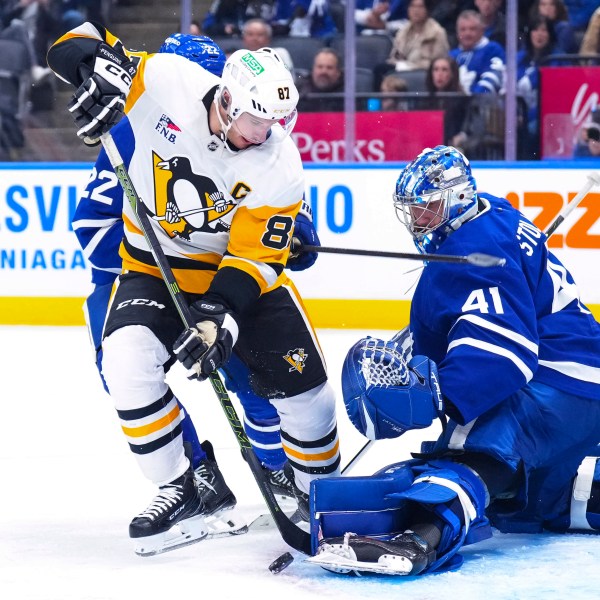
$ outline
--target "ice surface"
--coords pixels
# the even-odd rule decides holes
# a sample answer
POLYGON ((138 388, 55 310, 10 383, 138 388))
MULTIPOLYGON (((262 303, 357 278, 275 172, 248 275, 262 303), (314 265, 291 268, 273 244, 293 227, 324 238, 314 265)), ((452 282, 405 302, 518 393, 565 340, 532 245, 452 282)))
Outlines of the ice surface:
MULTIPOLYGON (((4 600, 92 600, 255 599, 276 600, 323 599, 494 600, 560 599, 593 600, 600 594, 600 537, 580 535, 496 535, 493 539, 465 549, 465 565, 457 572, 411 579, 383 577, 351 578, 332 574, 303 562, 298 553, 292 565, 277 576, 269 572, 268 565, 288 548, 275 530, 204 542, 159 556, 143 559, 134 555, 127 534, 128 522, 154 497, 155 487, 143 479, 121 433, 110 400, 101 388, 84 328, 0 327, 0 373, 2 384, 2 425, 0 439, 1 504, 0 515, 0 597, 4 600)), ((267 511, 209 383, 188 382, 177 367, 170 375, 171 385, 192 416, 200 435, 213 441, 221 468, 238 498, 238 513, 248 520, 267 511)), ((436 430, 407 433, 401 439, 375 443, 352 473, 367 474, 392 461, 408 458, 409 449, 417 449, 420 439, 436 435, 436 430)), ((339 390, 340 365, 349 346, 366 333, 388 338, 392 332, 319 331, 333 384, 339 390)), ((366 441, 351 426, 340 402, 339 425, 344 465, 366 441)))

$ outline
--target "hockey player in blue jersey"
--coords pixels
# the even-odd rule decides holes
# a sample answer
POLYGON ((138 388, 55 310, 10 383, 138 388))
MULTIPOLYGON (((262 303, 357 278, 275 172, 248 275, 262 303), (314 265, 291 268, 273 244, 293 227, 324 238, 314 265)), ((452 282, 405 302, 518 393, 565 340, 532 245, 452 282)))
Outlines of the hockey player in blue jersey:
MULTIPOLYGON (((102 149, 92 170, 88 184, 80 199, 72 224, 73 228, 91 266, 93 291, 87 299, 84 308, 87 325, 96 354, 96 362, 104 387, 108 390, 102 376, 102 335, 114 283, 123 268, 119 249, 123 236, 123 192, 104 149, 102 149)), ((221 371, 228 389, 238 395, 244 407, 244 426, 255 452, 268 472, 272 489, 276 495, 293 496, 293 481, 281 443, 278 412, 264 398, 257 396, 250 385, 248 369, 235 355, 221 371)), ((201 444, 191 418, 178 398, 182 418, 180 424, 184 441, 189 445, 192 457, 192 463, 205 504, 217 519, 223 509, 232 507, 236 501, 219 470, 210 441, 201 444)), ((179 54, 218 76, 222 73, 226 58, 219 46, 208 37, 176 33, 166 39, 158 52, 179 54)), ((305 202, 296 219, 294 235, 303 244, 320 244, 313 224, 310 207, 305 202)), ((130 161, 135 141, 128 120, 125 116, 111 131, 125 161, 130 161)), ((287 267, 293 271, 303 270, 313 265, 317 257, 317 253, 303 253, 290 256, 287 267)), ((228 515, 225 521, 232 521, 228 515)))
POLYGON ((310 560, 334 572, 375 572, 410 576, 460 567, 460 547, 492 536, 491 526, 503 532, 600 531, 600 387, 600 326, 581 300, 571 274, 546 245, 546 236, 504 199, 478 191, 468 160, 453 147, 441 146, 425 150, 400 173, 394 196, 395 209, 425 258, 429 254, 466 255, 478 251, 505 257, 504 267, 482 268, 427 261, 412 300, 409 328, 388 341, 365 337, 350 349, 342 369, 343 398, 351 421, 369 439, 394 438, 408 430, 427 427, 439 416, 444 428, 437 442, 426 442, 414 459, 390 465, 369 478, 342 478, 314 483, 311 493, 315 557, 310 560))

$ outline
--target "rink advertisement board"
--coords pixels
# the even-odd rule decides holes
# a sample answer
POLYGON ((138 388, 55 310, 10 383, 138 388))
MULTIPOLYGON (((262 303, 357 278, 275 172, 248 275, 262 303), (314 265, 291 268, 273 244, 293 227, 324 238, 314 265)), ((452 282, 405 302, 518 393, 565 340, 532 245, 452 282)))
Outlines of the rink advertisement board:
MULTIPOLYGON (((409 112, 359 112, 355 114, 356 129, 353 159, 358 163, 380 163, 412 160, 424 147, 434 147, 443 142, 443 111, 413 111, 409 112)), ((299 115, 292 136, 299 150, 304 163, 338 163, 345 159, 345 114, 340 112, 329 113, 303 113, 299 115)))
POLYGON ((561 66, 560 68, 552 67, 540 67, 540 118, 541 152, 542 158, 571 160, 577 139, 583 126, 589 119, 591 111, 598 105, 600 97, 600 66, 561 66))
MULTIPOLYGON (((0 164, 0 324, 82 324, 81 305, 90 288, 88 266, 70 224, 78 199, 85 188, 91 165, 28 164, 22 165, 0 164)), ((422 265, 420 261, 321 254, 315 266, 305 272, 289 273, 306 300, 315 324, 321 327, 345 327, 393 329, 404 325, 407 319, 409 302, 422 265)), ((396 218, 391 197, 402 164, 322 166, 306 165, 306 197, 312 206, 322 245, 344 248, 415 252, 409 234, 396 218)), ((506 197, 544 230, 563 207, 585 185, 592 163, 547 164, 517 163, 511 168, 503 163, 476 163, 473 168, 480 190, 506 197)), ((600 188, 586 197, 551 238, 549 245, 575 276, 583 301, 592 307, 596 315, 600 302, 600 271, 597 267, 600 245, 600 192, 600 188)))

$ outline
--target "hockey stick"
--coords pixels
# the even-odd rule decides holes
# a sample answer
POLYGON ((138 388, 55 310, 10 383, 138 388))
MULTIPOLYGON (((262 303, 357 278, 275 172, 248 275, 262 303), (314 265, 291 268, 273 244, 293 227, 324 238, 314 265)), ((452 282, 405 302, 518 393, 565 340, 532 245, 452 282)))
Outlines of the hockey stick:
MULTIPOLYGON (((291 547, 307 555, 311 554, 311 536, 291 521, 280 508, 260 463, 254 452, 225 387, 217 371, 213 371, 209 376, 210 381, 241 449, 242 456, 248 464, 284 541, 291 547)), ((140 228, 163 278, 175 305, 186 328, 196 327, 186 299, 181 291, 151 223, 146 207, 142 202, 137 193, 110 132, 101 136, 101 141, 121 186, 135 214, 140 228)))
POLYGON ((587 182, 576 196, 569 202, 565 205, 553 222, 552 222, 544 233, 549 238, 568 216, 579 204, 591 190, 595 186, 600 186, 600 174, 596 172, 592 172, 587 175, 587 182))
POLYGON ((297 238, 294 238, 292 252, 312 252, 376 257, 395 258, 433 262, 441 262, 467 264, 483 267, 504 266, 506 259, 482 253, 474 253, 464 256, 436 254, 427 254, 395 252, 358 249, 339 248, 301 244, 297 238))
MULTIPOLYGON (((208 211, 215 210, 215 206, 211 206, 207 207, 198 208, 180 212, 176 215, 179 217, 179 221, 181 220, 180 217, 185 217, 208 211)), ((161 221, 168 220, 166 216, 153 215, 152 219, 156 221, 161 221)), ((230 206, 234 204, 233 202, 226 202, 223 206, 225 207, 230 206)))

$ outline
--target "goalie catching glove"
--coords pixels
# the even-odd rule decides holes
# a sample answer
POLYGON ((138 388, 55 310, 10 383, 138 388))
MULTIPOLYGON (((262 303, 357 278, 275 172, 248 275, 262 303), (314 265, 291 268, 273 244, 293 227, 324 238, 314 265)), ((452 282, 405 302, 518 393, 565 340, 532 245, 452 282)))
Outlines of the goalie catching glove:
POLYGON ((395 438, 408 430, 428 427, 443 411, 443 399, 439 388, 436 363, 424 356, 415 356, 407 363, 399 345, 395 342, 368 337, 360 340, 349 350, 342 368, 342 392, 348 416, 356 428, 369 439, 395 438))
POLYGON ((214 371, 223 366, 231 356, 232 350, 238 338, 239 328, 231 312, 222 305, 205 301, 199 301, 189 307, 197 326, 187 329, 179 336, 174 345, 173 350, 177 358, 189 372, 187 376, 191 379, 205 380, 214 371))
POLYGON ((80 67, 88 72, 84 77, 84 81, 76 91, 68 107, 74 118, 78 128, 77 135, 90 145, 97 144, 101 135, 109 131, 120 119, 124 113, 125 101, 132 85, 132 80, 136 72, 136 67, 130 59, 105 43, 100 43, 96 52, 93 71, 90 73, 87 65, 80 67))

